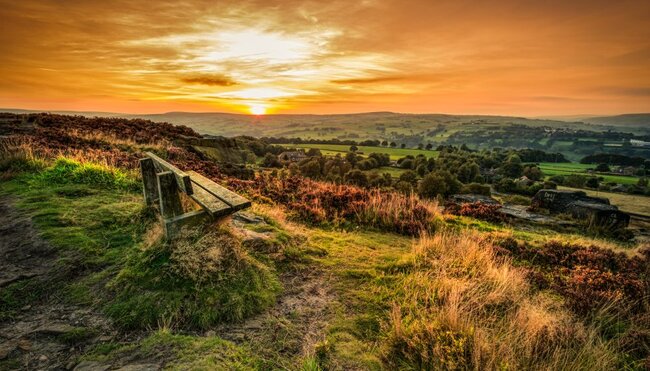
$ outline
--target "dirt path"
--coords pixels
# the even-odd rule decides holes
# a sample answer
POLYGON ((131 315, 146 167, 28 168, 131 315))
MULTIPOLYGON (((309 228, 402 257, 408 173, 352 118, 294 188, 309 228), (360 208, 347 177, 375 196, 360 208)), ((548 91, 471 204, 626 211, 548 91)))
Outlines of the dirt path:
MULTIPOLYGON (((332 315, 332 304, 336 299, 330 283, 330 278, 323 270, 312 267, 305 269, 288 272, 279 277, 284 290, 273 306, 266 311, 250 318, 241 323, 224 324, 207 332, 239 344, 244 343, 256 343, 262 346, 274 345, 291 358, 298 359, 313 355, 315 345, 325 338, 325 329, 332 315)), ((250 213, 240 212, 235 217, 231 227, 236 231, 244 236, 244 245, 247 239, 268 238, 268 234, 252 232, 242 227, 247 224, 261 226, 266 224, 261 218, 250 213)))
POLYGON ((58 299, 49 287, 63 274, 56 264, 57 252, 39 236, 29 217, 17 210, 12 199, 4 197, 0 199, 0 289, 4 297, 19 297, 34 291, 34 295, 30 301, 10 310, 0 323, 0 363, 0 368, 7 367, 13 369, 69 369, 76 366, 75 360, 88 345, 101 341, 109 341, 114 335, 108 322, 104 317, 90 309, 67 304, 58 299), (39 289, 43 290, 42 294, 35 294, 39 289), (14 289, 24 284, 24 288, 14 289))

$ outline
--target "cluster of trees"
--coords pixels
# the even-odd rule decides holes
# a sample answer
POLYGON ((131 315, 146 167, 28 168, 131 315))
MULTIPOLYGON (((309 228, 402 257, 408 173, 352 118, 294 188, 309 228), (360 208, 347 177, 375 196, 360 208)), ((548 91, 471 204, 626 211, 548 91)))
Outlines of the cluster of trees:
POLYGON ((632 157, 628 156, 619 154, 605 153, 599 153, 587 156, 586 156, 580 160, 580 163, 585 164, 600 164, 613 165, 624 166, 643 167, 650 170, 650 160, 638 156, 632 157))
MULTIPOLYGON (((356 145, 352 145, 349 154, 323 157, 318 149, 311 149, 306 152, 307 158, 297 163, 286 164, 278 160, 275 153, 279 148, 271 146, 262 163, 266 167, 287 167, 287 171, 313 179, 352 184, 365 187, 391 187, 403 192, 416 192, 425 197, 447 196, 456 193, 470 193, 489 194, 492 187, 500 192, 533 195, 542 188, 553 188, 559 185, 581 188, 589 188, 607 190, 614 188, 615 184, 604 183, 602 178, 577 174, 553 177, 550 182, 543 182, 544 175, 539 167, 532 162, 568 162, 561 153, 548 153, 539 150, 523 149, 518 150, 497 148, 490 150, 473 151, 465 146, 457 147, 446 145, 437 147, 438 157, 428 157, 421 154, 416 156, 409 155, 397 160, 396 166, 406 171, 397 178, 391 177, 390 173, 381 173, 374 170, 391 165, 389 154, 371 153, 366 157, 358 155, 356 145)), ((639 185, 627 187, 625 191, 631 193, 642 194, 647 192, 647 182, 644 178, 639 185)), ((596 171, 607 171, 607 165, 599 165, 596 171)))
MULTIPOLYGON (((266 154, 261 166, 272 167, 286 167, 289 172, 314 179, 342 183, 353 184, 366 187, 391 187, 404 192, 416 191, 424 197, 447 196, 458 192, 490 194, 490 184, 515 184, 516 179, 526 176, 531 183, 542 179, 542 171, 535 165, 528 165, 523 162, 520 155, 529 158, 546 158, 546 154, 527 151, 508 150, 472 151, 465 147, 441 146, 437 148, 439 154, 437 158, 421 155, 415 156, 409 155, 397 160, 397 166, 406 171, 397 178, 391 177, 389 173, 380 173, 372 170, 387 166, 391 163, 389 155, 381 153, 371 153, 365 158, 355 153, 357 147, 353 145, 350 152, 345 155, 323 157, 318 149, 311 149, 305 153, 307 158, 296 163, 284 164, 272 153, 266 154)), ((512 187, 507 187, 508 191, 518 191, 527 195, 534 191, 530 184, 523 186, 519 184, 512 187)))

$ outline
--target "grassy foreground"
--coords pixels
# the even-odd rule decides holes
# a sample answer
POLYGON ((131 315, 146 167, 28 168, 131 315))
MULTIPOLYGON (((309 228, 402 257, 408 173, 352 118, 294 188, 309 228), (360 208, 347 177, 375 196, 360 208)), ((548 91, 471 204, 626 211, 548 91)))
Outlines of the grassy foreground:
MULTIPOLYGON (((274 248, 244 246, 239 237, 226 227, 190 232, 176 243, 163 242, 153 214, 142 206, 137 174, 101 165, 61 159, 52 164, 11 165, 15 176, 0 183, 0 194, 16 198, 18 208, 30 214, 42 235, 58 249, 62 272, 53 283, 34 279, 16 284, 0 294, 0 319, 11 319, 24 304, 46 299, 45 288, 54 286, 64 301, 98 309, 112 320, 126 340, 93 345, 81 358, 111 363, 122 358, 159 359, 170 369, 510 369, 641 369, 643 365, 618 347, 625 329, 605 332, 598 321, 577 316, 564 305, 564 299, 554 291, 537 287, 528 282, 523 265, 498 254, 497 238, 507 233, 504 227, 471 219, 452 220, 458 226, 438 229, 435 234, 409 237, 371 228, 315 227, 292 221, 291 214, 276 205, 257 204, 253 211, 270 225, 255 232, 272 232, 274 248), (240 340, 224 340, 221 325, 246 321, 274 308, 288 277, 300 277, 310 271, 328 292, 318 315, 305 317, 297 310, 277 313, 257 323, 259 329, 240 340), (323 322, 306 347, 302 342, 305 321, 323 322)), ((542 238, 533 231, 525 231, 527 239, 542 238)))

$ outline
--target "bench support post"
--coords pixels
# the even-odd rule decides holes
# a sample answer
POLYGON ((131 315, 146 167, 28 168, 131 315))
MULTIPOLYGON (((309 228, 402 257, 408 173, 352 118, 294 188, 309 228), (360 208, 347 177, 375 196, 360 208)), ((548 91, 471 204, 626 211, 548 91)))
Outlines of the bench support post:
POLYGON ((165 219, 167 219, 175 217, 183 213, 182 206, 175 177, 172 172, 164 172, 157 174, 161 216, 165 219))
POLYGON ((159 196, 158 183, 156 172, 153 160, 150 158, 144 158, 140 160, 140 166, 142 178, 145 203, 148 206, 153 206, 159 200, 159 196))

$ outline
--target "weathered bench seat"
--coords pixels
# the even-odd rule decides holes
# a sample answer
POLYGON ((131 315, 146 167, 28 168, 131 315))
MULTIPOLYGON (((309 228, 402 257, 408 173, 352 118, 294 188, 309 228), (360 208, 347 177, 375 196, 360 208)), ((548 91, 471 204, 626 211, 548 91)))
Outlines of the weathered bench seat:
POLYGON ((146 152, 147 158, 140 159, 145 201, 148 205, 159 205, 167 237, 172 238, 184 225, 194 225, 205 220, 215 220, 251 206, 250 201, 196 172, 192 171, 184 172, 152 153, 146 152), (184 214, 179 192, 183 192, 200 206, 201 210, 191 211, 184 214))

